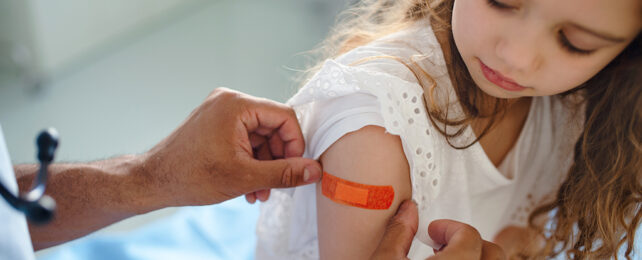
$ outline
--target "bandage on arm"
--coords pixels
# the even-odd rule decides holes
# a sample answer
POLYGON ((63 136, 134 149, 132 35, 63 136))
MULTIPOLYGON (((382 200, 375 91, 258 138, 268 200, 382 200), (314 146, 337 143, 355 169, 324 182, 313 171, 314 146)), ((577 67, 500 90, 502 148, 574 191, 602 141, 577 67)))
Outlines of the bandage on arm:
POLYGON ((382 127, 368 126, 346 135, 333 144, 320 158, 325 171, 344 181, 334 180, 334 187, 329 197, 323 196, 323 181, 333 180, 325 174, 321 183, 317 184, 317 205, 318 227, 320 256, 324 259, 365 259, 369 258, 380 241, 387 223, 396 211, 401 201, 410 198, 411 193, 409 171, 408 165, 398 136, 387 134, 382 127), (381 187, 383 192, 376 191, 372 193, 371 187, 381 187), (392 199, 382 196, 376 199, 379 195, 373 194, 386 194, 391 195, 392 199), (373 201, 385 201, 379 205, 373 201))
POLYGON ((389 185, 381 186, 358 183, 346 180, 325 172, 322 181, 322 194, 326 197, 336 202, 351 206, 367 209, 389 209, 394 199, 394 191, 393 187, 389 185))

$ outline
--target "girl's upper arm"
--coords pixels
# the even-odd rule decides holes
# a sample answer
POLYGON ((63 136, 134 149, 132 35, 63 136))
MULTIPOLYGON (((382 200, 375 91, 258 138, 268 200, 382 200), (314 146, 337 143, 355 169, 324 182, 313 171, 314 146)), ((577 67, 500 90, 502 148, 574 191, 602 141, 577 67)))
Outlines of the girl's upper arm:
POLYGON ((369 185, 391 185, 394 190, 394 199, 390 208, 383 210, 377 210, 360 208, 337 203, 321 194, 321 184, 317 184, 317 208, 319 245, 321 259, 365 259, 369 258, 379 243, 385 229, 387 222, 394 214, 402 201, 411 197, 411 187, 408 163, 404 154, 400 137, 386 133, 384 128, 377 126, 367 126, 357 131, 348 134, 339 139, 322 154, 320 159, 325 171, 346 180, 369 185))

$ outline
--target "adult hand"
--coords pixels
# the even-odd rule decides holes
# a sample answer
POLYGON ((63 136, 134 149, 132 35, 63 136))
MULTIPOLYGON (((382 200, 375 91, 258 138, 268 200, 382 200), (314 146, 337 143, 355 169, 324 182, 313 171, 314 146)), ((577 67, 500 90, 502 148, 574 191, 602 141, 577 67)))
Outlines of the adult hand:
POLYGON ((322 173, 320 164, 315 160, 300 158, 304 151, 304 140, 294 112, 286 105, 223 88, 214 91, 174 132, 145 154, 144 172, 149 176, 148 180, 155 183, 158 189, 167 195, 161 200, 168 204, 162 206, 200 205, 217 203, 246 194, 248 201, 253 202, 257 199, 264 200, 269 196, 269 189, 291 187, 318 181, 322 173))
MULTIPOLYGON (((430 237, 437 243, 446 245, 433 256, 427 259, 433 260, 452 259, 504 259, 506 258, 501 248, 495 244, 482 240, 478 231, 472 226, 451 220, 435 220, 429 225, 428 230, 430 237)), ((389 222, 384 235, 379 246, 373 255, 372 259, 407 259, 407 255, 418 226, 418 215, 416 205, 412 202, 408 200, 402 203, 397 212, 389 222)))
POLYGON ((442 249, 435 253, 437 254, 430 258, 431 260, 454 259, 482 259, 486 260, 495 259, 507 259, 501 247, 493 243, 483 240, 477 230, 473 227, 467 224, 451 220, 443 219, 431 222, 428 228, 429 235, 434 242, 445 245, 442 249))
MULTIPOLYGON (((49 165, 49 179, 47 194, 53 197, 57 204, 56 216, 53 222, 45 226, 29 225, 33 245, 35 249, 47 248, 85 235, 116 222, 136 215, 171 206, 201 205, 218 203, 247 193, 251 199, 266 199, 269 194, 267 189, 277 187, 289 187, 317 181, 321 175, 320 164, 313 160, 300 158, 304 150, 304 141, 293 111, 283 104, 225 89, 217 89, 172 133, 149 151, 140 155, 125 155, 104 160, 84 163, 58 163, 49 165)), ((16 165, 14 168, 21 191, 28 190, 38 171, 37 165, 16 165)))

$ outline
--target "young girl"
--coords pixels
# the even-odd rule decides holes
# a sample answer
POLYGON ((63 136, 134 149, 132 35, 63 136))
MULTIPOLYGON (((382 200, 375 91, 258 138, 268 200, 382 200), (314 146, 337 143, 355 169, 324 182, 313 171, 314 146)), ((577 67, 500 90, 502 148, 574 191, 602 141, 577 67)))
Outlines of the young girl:
POLYGON ((419 209, 419 228, 409 254, 411 259, 422 259, 432 254, 434 245, 427 234, 427 226, 434 219, 447 218, 465 222, 477 228, 484 239, 497 241, 509 255, 531 258, 551 257, 563 252, 567 258, 605 258, 619 255, 633 258, 635 232, 640 220, 642 152, 642 11, 642 1, 636 0, 435 0, 365 1, 348 12, 351 16, 330 40, 333 59, 325 61, 317 72, 289 102, 297 111, 306 139, 306 157, 321 159, 325 172, 350 181, 371 185, 391 185, 394 190, 394 201, 387 210, 366 209, 337 203, 322 194, 320 185, 273 191, 269 201, 263 205, 258 227, 257 259, 367 259, 378 244, 387 222, 403 199, 413 198, 419 209))

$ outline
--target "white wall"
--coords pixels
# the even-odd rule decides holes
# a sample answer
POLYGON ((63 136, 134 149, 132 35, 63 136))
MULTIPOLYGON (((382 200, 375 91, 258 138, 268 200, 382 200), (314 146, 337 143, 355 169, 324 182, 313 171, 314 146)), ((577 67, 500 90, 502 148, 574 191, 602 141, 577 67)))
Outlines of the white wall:
POLYGON ((211 2, 162 26, 156 26, 108 52, 76 66, 42 86, 41 90, 25 89, 17 79, 0 79, 0 120, 14 162, 32 162, 34 158, 33 138, 39 129, 50 126, 57 127, 61 135, 61 144, 57 159, 67 161, 94 160, 119 154, 141 152, 149 148, 172 130, 201 102, 210 91, 219 86, 234 88, 256 95, 283 101, 292 94, 297 85, 290 80, 295 74, 289 67, 302 69, 303 58, 298 53, 312 49, 324 37, 337 9, 342 5, 340 0, 280 0, 276 1, 220 0, 211 2))
POLYGON ((34 31, 36 43, 36 55, 40 60, 41 69, 45 71, 52 71, 69 64, 83 55, 138 28, 161 18, 170 11, 188 3, 198 1, 164 0, 120 0, 98 1, 74 0, 57 1, 45 0, 27 0, 31 6, 34 31))
POLYGON ((34 79, 54 77, 86 56, 96 52, 150 24, 159 22, 172 13, 196 4, 202 4, 202 0, 183 1, 179 0, 137 0, 133 1, 123 0, 97 1, 69 0, 0 0, 0 12, 3 16, 0 20, 0 39, 4 39, 4 47, 0 47, 0 54, 15 52, 17 48, 22 48, 18 51, 29 51, 26 64, 16 64, 27 73, 33 73, 34 79))

